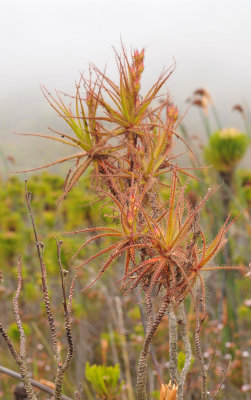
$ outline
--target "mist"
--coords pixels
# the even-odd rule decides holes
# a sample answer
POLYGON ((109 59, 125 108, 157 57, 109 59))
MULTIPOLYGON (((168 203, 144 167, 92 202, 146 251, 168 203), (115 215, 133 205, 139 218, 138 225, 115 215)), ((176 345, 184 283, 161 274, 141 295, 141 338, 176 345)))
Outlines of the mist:
MULTIPOLYGON (((40 84, 45 84, 51 91, 55 88, 74 93, 75 81, 79 80, 80 72, 88 72, 89 62, 93 62, 101 69, 106 68, 110 76, 116 76, 113 45, 120 52, 122 40, 128 50, 135 48, 146 48, 146 54, 143 90, 147 89, 163 70, 175 62, 176 67, 167 84, 167 91, 182 113, 187 109, 186 100, 197 87, 206 87, 211 94, 224 126, 235 126, 243 130, 243 124, 239 115, 230 110, 235 103, 247 104, 251 103, 251 26, 250 22, 251 2, 247 0, 234 1, 230 0, 178 0, 174 1, 110 0, 56 0, 52 1, 44 0, 2 0, 0 4, 1 91, 0 96, 1 117, 0 122, 1 145, 5 154, 11 154, 15 157, 18 167, 30 167, 49 160, 52 153, 63 154, 65 150, 56 145, 13 135, 14 131, 45 133, 48 125, 61 128, 62 124, 46 102, 40 90, 40 84)), ((203 130, 197 108, 192 108, 186 116, 184 122, 194 134, 201 135, 203 130)))

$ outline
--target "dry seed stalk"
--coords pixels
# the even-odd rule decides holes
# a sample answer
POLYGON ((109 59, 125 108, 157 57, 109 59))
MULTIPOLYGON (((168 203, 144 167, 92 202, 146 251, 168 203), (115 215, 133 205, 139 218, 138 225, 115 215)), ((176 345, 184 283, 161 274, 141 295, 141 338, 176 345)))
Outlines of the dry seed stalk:
POLYGON ((38 400, 33 389, 29 375, 27 367, 26 358, 26 339, 24 331, 21 320, 19 304, 20 295, 22 290, 22 268, 21 259, 19 256, 18 263, 18 283, 16 293, 13 299, 13 304, 14 314, 17 326, 20 336, 20 354, 16 351, 13 343, 2 324, 0 322, 0 332, 8 347, 11 353, 19 368, 21 376, 27 395, 28 399, 33 400, 38 400))
MULTIPOLYGON (((64 318, 64 323, 68 347, 66 358, 63 363, 60 355, 54 318, 52 312, 48 290, 47 279, 47 273, 45 264, 43 260, 43 244, 38 239, 35 222, 31 207, 31 194, 27 189, 27 182, 25 182, 25 196, 27 205, 32 223, 40 266, 42 285, 42 293, 47 315, 47 319, 49 323, 52 342, 53 353, 56 359, 57 365, 57 369, 55 381, 54 400, 60 400, 67 397, 62 395, 63 377, 72 360, 74 350, 70 318, 72 310, 72 302, 77 275, 74 276, 70 287, 68 298, 66 297, 65 280, 66 276, 62 268, 60 254, 62 242, 56 240, 57 246, 58 261, 60 270, 61 284, 63 298, 64 318)), ((20 354, 17 353, 11 340, 2 324, 0 322, 0 331, 8 347, 20 370, 21 378, 24 384, 28 399, 35 400, 37 399, 32 386, 35 381, 31 380, 28 374, 26 362, 26 339, 21 320, 19 304, 20 295, 22 290, 22 272, 21 257, 18 260, 18 284, 16 294, 13 300, 13 304, 14 314, 20 336, 20 354)))
POLYGON ((149 352, 152 339, 162 319, 165 314, 170 303, 168 297, 164 297, 161 303, 159 310, 154 319, 151 326, 149 326, 149 330, 147 330, 138 365, 137 384, 137 396, 138 400, 147 400, 146 388, 147 372, 149 352))

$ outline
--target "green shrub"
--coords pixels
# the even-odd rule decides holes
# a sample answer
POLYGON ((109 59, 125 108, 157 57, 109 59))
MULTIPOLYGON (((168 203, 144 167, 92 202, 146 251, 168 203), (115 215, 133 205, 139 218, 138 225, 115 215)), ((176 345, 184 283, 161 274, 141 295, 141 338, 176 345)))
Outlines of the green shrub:
POLYGON ((244 155, 247 149, 248 145, 248 138, 246 134, 241 132, 236 129, 232 128, 226 129, 214 132, 210 137, 208 145, 205 149, 205 157, 206 161, 212 164, 217 171, 222 172, 228 172, 232 171, 244 155))
POLYGON ((122 388, 123 382, 120 383, 119 378, 120 380, 120 368, 118 364, 114 366, 98 365, 95 364, 91 366, 87 361, 86 366, 85 375, 87 380, 90 382, 93 389, 98 397, 103 400, 112 400, 118 398, 122 388))
MULTIPOLYGON (((12 323, 9 327, 8 330, 8 334, 13 341, 18 343, 20 340, 20 334, 17 326, 16 323, 12 323)), ((22 324, 26 337, 30 335, 31 331, 31 329, 28 324, 24 323, 22 323, 22 324)))

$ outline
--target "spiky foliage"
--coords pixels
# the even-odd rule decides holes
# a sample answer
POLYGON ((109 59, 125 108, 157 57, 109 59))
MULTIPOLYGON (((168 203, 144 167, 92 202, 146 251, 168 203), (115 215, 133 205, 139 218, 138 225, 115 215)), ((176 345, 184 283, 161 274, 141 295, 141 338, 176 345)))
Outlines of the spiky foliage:
POLYGON ((229 172, 233 171, 236 166, 241 159, 244 155, 247 149, 248 145, 248 138, 246 134, 232 128, 230 128, 215 132, 210 136, 209 143, 205 150, 205 157, 207 161, 211 163, 217 171, 222 172, 229 172))
MULTIPOLYGON (((229 216, 211 244, 206 245, 205 236, 199 224, 199 212, 209 197, 217 190, 213 187, 193 209, 185 197, 185 188, 181 183, 180 176, 191 176, 189 169, 179 167, 174 154, 175 138, 180 137, 175 130, 179 122, 177 108, 167 99, 157 103, 162 88, 172 71, 164 72, 143 97, 141 93, 141 79, 144 68, 144 51, 134 51, 130 59, 122 45, 122 57, 116 52, 119 80, 117 84, 93 65, 91 75, 95 73, 95 81, 82 77, 76 89, 76 95, 73 99, 75 112, 63 103, 61 96, 53 97, 46 89, 42 90, 50 104, 72 129, 74 136, 67 135, 54 131, 59 137, 40 135, 78 148, 80 152, 63 159, 52 162, 51 165, 76 158, 75 168, 67 176, 63 198, 71 190, 85 171, 92 166, 94 188, 98 194, 107 200, 111 208, 111 226, 94 228, 90 227, 78 232, 93 234, 81 247, 74 256, 80 255, 81 249, 97 239, 109 237, 115 242, 81 262, 80 268, 86 266, 101 256, 108 256, 93 283, 104 273, 118 257, 125 255, 125 267, 121 280, 123 289, 127 291, 137 287, 145 293, 148 319, 145 339, 139 363, 137 386, 138 400, 146 400, 146 384, 147 364, 151 340, 168 308, 176 307, 190 293, 194 300, 193 286, 198 278, 200 280, 204 315, 204 286, 201 272, 215 267, 206 267, 226 241, 225 236, 232 223, 229 216), (153 292, 163 297, 159 310, 153 320, 152 314, 151 296, 153 292), (160 189, 164 185, 168 193, 168 201, 164 204, 160 196, 160 189), (162 182, 161 177, 167 175, 167 184, 162 182)), ((244 143, 241 135, 231 135, 240 143, 244 143)), ((233 157, 237 163, 240 150, 233 157)), ((195 309, 199 312, 196 301, 194 301, 195 309)), ((225 138, 221 133, 220 137, 224 142, 225 138)), ((243 151, 243 144, 238 147, 243 151)))
POLYGON ((85 372, 86 378, 91 384, 98 398, 105 400, 111 400, 118 399, 121 392, 122 387, 124 383, 119 381, 120 377, 120 368, 118 364, 114 366, 98 365, 95 364, 91 366, 87 361, 85 372))
MULTIPOLYGON (((173 151, 175 137, 179 137, 175 130, 178 123, 178 112, 176 107, 167 100, 163 100, 156 105, 155 99, 160 97, 160 90, 166 82, 172 71, 164 72, 143 97, 141 93, 141 79, 144 68, 144 50, 132 52, 130 59, 122 45, 122 56, 115 52, 119 75, 118 85, 95 66, 91 66, 89 80, 82 76, 76 87, 76 95, 71 97, 73 104, 66 106, 58 92, 55 97, 44 87, 43 92, 50 104, 71 128, 74 136, 50 130, 61 137, 38 135, 78 148, 82 152, 51 163, 52 165, 73 159, 77 159, 75 169, 69 172, 66 181, 64 196, 69 192, 88 168, 92 166, 93 177, 96 191, 111 203, 112 227, 87 228, 77 232, 98 233, 86 241, 74 256, 79 254, 81 249, 95 240, 105 237, 111 237, 116 241, 81 263, 82 268, 98 257, 109 254, 97 278, 121 255, 125 254, 125 270, 121 279, 123 288, 129 290, 137 286, 151 293, 163 288, 170 301, 177 305, 190 292, 198 276, 203 284, 200 273, 225 243, 225 235, 232 223, 229 218, 210 245, 206 245, 204 235, 199 225, 199 212, 207 200, 214 192, 215 188, 210 189, 194 210, 185 197, 185 188, 181 185, 179 175, 191 176, 187 169, 178 167, 173 151), (162 204, 159 192, 162 182, 160 178, 164 174, 171 177, 167 190, 170 196, 167 204, 162 204)), ((215 159, 221 157, 224 168, 229 165, 227 148, 232 150, 231 162, 235 164, 246 147, 246 136, 232 129, 214 133, 210 140, 210 150, 215 159)))
POLYGON ((91 228, 71 233, 98 232, 98 234, 93 236, 85 242, 77 252, 75 256, 87 245, 91 242, 102 237, 107 237, 115 238, 115 243, 93 255, 81 263, 80 267, 84 267, 98 257, 111 253, 101 269, 97 277, 88 287, 92 285, 106 270, 114 261, 124 253, 126 254, 125 261, 124 275, 121 279, 122 287, 127 291, 139 287, 150 294, 155 293, 164 293, 174 305, 179 304, 190 292, 193 297, 192 289, 198 277, 203 287, 201 272, 219 268, 240 269, 242 267, 216 267, 207 265, 222 247, 226 241, 225 235, 233 222, 229 217, 212 242, 207 246, 205 236, 199 224, 199 212, 208 199, 218 188, 211 188, 194 210, 185 199, 184 188, 178 184, 177 170, 173 170, 172 180, 167 208, 158 200, 156 193, 152 193, 152 199, 148 199, 149 193, 139 189, 135 184, 131 186, 129 193, 125 193, 123 199, 121 194, 121 203, 111 196, 117 206, 121 230, 109 227, 91 228))

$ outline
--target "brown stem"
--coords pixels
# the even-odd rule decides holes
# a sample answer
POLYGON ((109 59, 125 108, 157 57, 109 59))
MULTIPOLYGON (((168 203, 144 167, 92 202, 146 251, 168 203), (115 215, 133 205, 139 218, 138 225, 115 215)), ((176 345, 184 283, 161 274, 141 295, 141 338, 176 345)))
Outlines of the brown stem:
POLYGON ((146 335, 149 332, 152 327, 153 321, 152 305, 151 296, 148 292, 149 291, 146 291, 145 296, 145 300, 147 315, 147 320, 146 335))
POLYGON ((179 326, 180 330, 181 337, 183 341, 185 348, 185 361, 184 366, 181 372, 179 377, 178 394, 178 400, 183 400, 184 394, 184 387, 187 374, 191 364, 192 355, 191 344, 189 338, 189 336, 187 330, 187 324, 184 306, 184 305, 183 301, 177 308, 177 322, 179 326))
POLYGON ((147 400, 146 386, 147 376, 147 371, 149 354, 151 342, 154 335, 163 317, 164 316, 169 305, 169 297, 165 296, 162 301, 160 308, 150 328, 147 332, 138 364, 137 383, 136 387, 137 391, 137 400, 147 400))
MULTIPOLYGON (((160 368, 156 356, 153 346, 150 347, 150 352, 151 356, 154 366, 157 376, 157 378, 159 382, 160 385, 164 383, 164 382, 160 368)), ((145 318, 143 309, 140 298, 139 296, 139 301, 138 305, 140 312, 142 325, 144 330, 144 334, 146 334, 146 329, 145 318)))
POLYGON ((215 400, 221 390, 224 383, 227 377, 227 375, 231 367, 232 360, 230 358, 228 366, 226 370, 223 370, 223 376, 218 388, 214 393, 210 400, 215 400))
POLYGON ((172 384, 177 384, 178 380, 178 375, 177 366, 178 362, 177 351, 178 333, 177 326, 177 321, 175 313, 173 309, 170 309, 167 314, 168 314, 169 328, 169 349, 170 365, 169 367, 172 384))
POLYGON ((72 359, 74 350, 70 319, 74 289, 77 275, 73 278, 69 293, 68 304, 66 299, 65 280, 66 274, 63 270, 61 260, 61 250, 62 242, 56 240, 58 261, 59 266, 63 299, 64 315, 64 324, 68 345, 68 349, 65 361, 63 362, 59 351, 57 335, 49 297, 47 281, 47 273, 45 264, 43 258, 43 244, 39 242, 31 206, 31 193, 27 189, 27 180, 25 183, 25 193, 26 201, 32 223, 33 229, 41 271, 42 286, 43 298, 49 323, 52 342, 53 353, 56 359, 57 365, 57 369, 55 383, 54 399, 58 400, 62 400, 62 389, 64 373, 69 366, 72 359))
POLYGON ((49 324, 51 333, 52 341, 53 352, 58 364, 62 363, 59 351, 58 342, 56 332, 54 319, 52 313, 48 291, 47 282, 47 277, 46 268, 43 259, 43 245, 38 239, 35 223, 31 207, 31 192, 28 192, 27 187, 27 181, 25 181, 25 197, 32 224, 37 250, 40 266, 41 271, 42 287, 43 297, 47 315, 47 317, 49 324))
POLYGON ((32 387, 30 379, 27 368, 26 359, 26 339, 22 324, 20 313, 19 301, 22 288, 22 270, 21 257, 18 260, 18 284, 17 288, 16 293, 13 299, 13 304, 14 314, 19 333, 20 333, 20 354, 16 351, 14 345, 12 341, 8 335, 4 327, 0 322, 0 332, 8 347, 11 353, 19 368, 21 376, 25 389, 28 399, 33 400, 37 400, 37 398, 32 387))
POLYGON ((54 398, 58 400, 62 400, 62 391, 63 379, 65 372, 69 366, 71 362, 73 356, 74 348, 71 327, 70 317, 72 309, 72 303, 75 285, 76 280, 77 276, 74 276, 70 289, 68 299, 68 303, 67 305, 65 286, 65 277, 64 272, 62 268, 61 257, 61 249, 62 241, 58 242, 56 239, 57 247, 58 261, 60 269, 60 273, 62 290, 63 297, 64 315, 64 321, 65 329, 68 345, 68 349, 67 353, 66 358, 63 364, 58 362, 57 367, 57 371, 55 383, 55 393, 54 398))
POLYGON ((31 384, 27 368, 26 361, 26 338, 21 319, 20 315, 20 311, 19 302, 23 284, 22 271, 21 256, 18 259, 18 284, 16 294, 13 299, 13 307, 15 320, 20 334, 20 356, 21 362, 19 366, 21 375, 23 379, 25 390, 29 399, 36 399, 36 397, 31 384))
POLYGON ((203 321, 200 320, 201 300, 201 292, 199 287, 197 287, 196 302, 196 313, 197 311, 196 320, 195 342, 195 346, 197 357, 199 361, 201 377, 202 381, 201 382, 201 399, 204 400, 208 400, 207 383, 207 373, 205 368, 204 359, 201 347, 200 340, 200 332, 201 326, 203 321))

